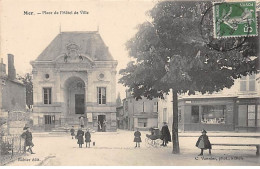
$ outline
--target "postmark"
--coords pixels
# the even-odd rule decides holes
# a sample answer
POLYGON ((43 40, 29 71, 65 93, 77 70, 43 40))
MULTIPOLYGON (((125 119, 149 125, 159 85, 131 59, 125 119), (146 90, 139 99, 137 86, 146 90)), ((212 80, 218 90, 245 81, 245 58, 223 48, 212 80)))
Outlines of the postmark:
POLYGON ((258 34, 257 28, 256 9, 256 2, 252 1, 245 1, 243 2, 215 2, 213 6, 213 16, 214 34, 214 38, 221 38, 240 37, 244 37, 257 36, 258 34))

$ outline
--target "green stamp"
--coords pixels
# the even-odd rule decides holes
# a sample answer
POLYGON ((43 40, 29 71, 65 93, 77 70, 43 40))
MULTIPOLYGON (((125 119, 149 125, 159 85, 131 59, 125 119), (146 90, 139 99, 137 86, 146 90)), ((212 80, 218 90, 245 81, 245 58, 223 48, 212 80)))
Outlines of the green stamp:
POLYGON ((214 31, 214 37, 217 38, 240 37, 257 36, 258 31, 257 30, 256 8, 256 2, 254 1, 246 1, 242 2, 220 2, 214 3, 213 9, 214 31))

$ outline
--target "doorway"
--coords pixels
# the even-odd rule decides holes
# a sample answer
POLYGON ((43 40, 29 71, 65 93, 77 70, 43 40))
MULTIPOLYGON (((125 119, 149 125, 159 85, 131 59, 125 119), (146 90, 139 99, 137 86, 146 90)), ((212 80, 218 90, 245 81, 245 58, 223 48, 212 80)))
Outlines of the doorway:
POLYGON ((105 132, 106 130, 106 124, 107 126, 106 121, 106 116, 104 115, 98 115, 98 131, 101 132, 105 132))
POLYGON ((84 107, 85 109, 84 100, 84 96, 85 98, 84 94, 75 94, 75 114, 84 114, 84 107))
POLYGON ((55 116, 53 115, 44 115, 44 121, 45 119, 44 123, 45 125, 44 126, 44 130, 47 131, 51 131, 51 129, 55 127, 55 116))

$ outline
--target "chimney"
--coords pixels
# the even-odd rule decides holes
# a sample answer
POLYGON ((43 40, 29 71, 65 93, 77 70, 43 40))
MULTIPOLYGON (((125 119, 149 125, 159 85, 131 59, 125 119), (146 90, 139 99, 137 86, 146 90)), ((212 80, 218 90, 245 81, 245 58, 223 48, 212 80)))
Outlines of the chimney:
POLYGON ((6 66, 3 62, 3 58, 1 58, 0 69, 0 76, 6 75, 6 66))
POLYGON ((14 55, 10 54, 8 54, 8 77, 11 81, 12 80, 16 79, 16 71, 14 67, 14 55))

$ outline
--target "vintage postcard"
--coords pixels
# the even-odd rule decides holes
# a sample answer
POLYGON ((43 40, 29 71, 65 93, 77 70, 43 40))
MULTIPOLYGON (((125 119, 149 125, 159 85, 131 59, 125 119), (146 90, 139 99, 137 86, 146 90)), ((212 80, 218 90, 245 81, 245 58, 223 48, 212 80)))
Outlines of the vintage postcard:
POLYGON ((260 81, 259 30, 260 0, 218 0, 214 1, 198 0, 170 0, 47 0, 0 0, 0 129, 0 166, 260 166, 260 81))

